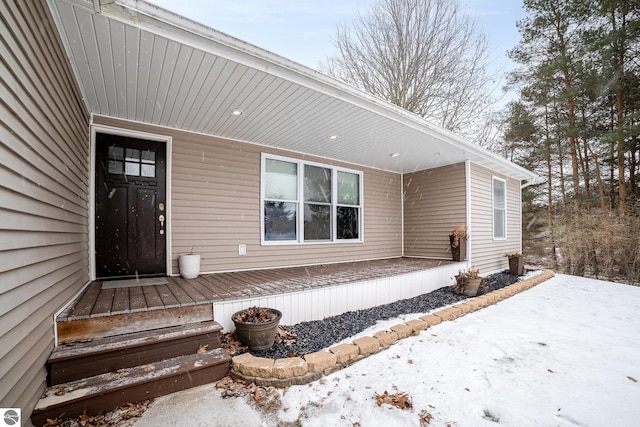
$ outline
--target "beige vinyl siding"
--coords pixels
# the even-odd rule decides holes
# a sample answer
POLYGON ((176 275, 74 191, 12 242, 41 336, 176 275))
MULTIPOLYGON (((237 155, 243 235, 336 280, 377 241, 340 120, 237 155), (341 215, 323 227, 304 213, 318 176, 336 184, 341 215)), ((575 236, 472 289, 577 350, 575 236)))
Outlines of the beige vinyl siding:
POLYGON ((178 274, 177 259, 179 254, 193 250, 203 256, 201 268, 202 272, 213 272, 328 263, 394 257, 401 255, 401 175, 305 155, 272 149, 254 144, 226 140, 199 134, 96 116, 93 123, 163 135, 172 137, 171 217, 173 274, 178 274), (364 243, 334 243, 283 245, 261 245, 260 216, 262 212, 260 201, 261 156, 262 152, 363 171, 364 205, 364 243), (246 245, 247 255, 238 256, 238 244, 246 245))
POLYGON ((46 378, 45 364, 54 344, 53 315, 89 281, 88 262, 88 116, 48 9, 43 1, 0 0, 0 55, 3 59, 0 65, 0 310, 0 407, 21 407, 25 423, 44 386, 46 378))
POLYGON ((471 242, 471 261, 474 266, 479 269, 482 275, 508 268, 508 261, 504 254, 521 250, 521 227, 522 229, 520 202, 521 198, 520 181, 495 173, 487 168, 471 163, 471 226, 470 230, 471 242), (493 240, 492 176, 506 180, 506 205, 507 239, 493 240))
POLYGON ((450 259, 451 255, 448 233, 455 227, 466 222, 466 204, 465 163, 450 165, 404 175, 404 219, 405 241, 405 256, 412 256, 450 259))

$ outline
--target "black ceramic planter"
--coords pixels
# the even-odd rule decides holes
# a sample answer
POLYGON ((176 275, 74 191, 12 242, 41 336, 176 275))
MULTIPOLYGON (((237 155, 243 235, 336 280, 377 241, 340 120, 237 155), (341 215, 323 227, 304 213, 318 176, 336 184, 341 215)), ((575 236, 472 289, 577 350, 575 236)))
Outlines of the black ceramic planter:
POLYGON ((274 319, 266 322, 253 323, 249 322, 244 322, 235 320, 237 315, 243 311, 243 309, 233 314, 232 319, 236 327, 236 331, 239 339, 243 345, 247 346, 249 350, 262 351, 270 349, 273 345, 275 340, 275 334, 282 314, 279 310, 268 308, 268 310, 277 315, 274 319))

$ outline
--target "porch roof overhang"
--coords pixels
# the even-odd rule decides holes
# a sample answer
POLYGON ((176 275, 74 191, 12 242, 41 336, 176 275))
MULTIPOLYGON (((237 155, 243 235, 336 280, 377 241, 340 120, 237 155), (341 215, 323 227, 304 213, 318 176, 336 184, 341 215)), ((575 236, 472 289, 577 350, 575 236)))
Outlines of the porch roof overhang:
POLYGON ((399 173, 407 173, 469 160, 520 181, 532 181, 535 174, 407 111, 301 65, 141 0, 48 0, 88 109, 93 114, 146 123, 307 154, 399 173), (233 110, 243 111, 241 115, 232 115, 233 110))

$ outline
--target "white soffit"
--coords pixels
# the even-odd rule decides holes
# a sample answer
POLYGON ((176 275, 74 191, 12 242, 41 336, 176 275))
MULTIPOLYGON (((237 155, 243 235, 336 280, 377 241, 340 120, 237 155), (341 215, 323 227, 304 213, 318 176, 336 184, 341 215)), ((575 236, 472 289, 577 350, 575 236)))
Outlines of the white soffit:
POLYGON ((111 2, 83 0, 49 0, 56 21, 89 110, 95 114, 115 117, 273 147, 401 173, 412 172, 469 160, 520 180, 532 180, 532 173, 457 136, 397 107, 286 59, 140 0, 118 0, 111 2), (230 113, 237 109, 243 112, 238 117, 230 113))

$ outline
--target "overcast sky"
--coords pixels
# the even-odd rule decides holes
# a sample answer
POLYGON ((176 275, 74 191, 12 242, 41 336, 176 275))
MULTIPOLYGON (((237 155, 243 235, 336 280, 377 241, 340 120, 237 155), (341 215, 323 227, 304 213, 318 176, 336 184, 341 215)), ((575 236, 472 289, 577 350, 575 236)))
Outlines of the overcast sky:
MULTIPOLYGON (((351 21, 357 13, 372 4, 376 0, 148 0, 164 8, 294 61, 315 69, 322 60, 334 52, 334 38, 338 24, 351 21)), ((493 49, 495 62, 493 72, 500 74, 510 65, 506 57, 506 51, 517 44, 519 37, 515 24, 517 20, 524 17, 521 0, 461 0, 468 12, 478 18, 480 24, 489 36, 493 49)))

